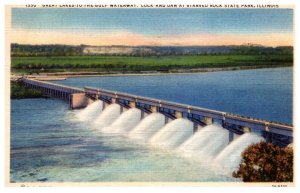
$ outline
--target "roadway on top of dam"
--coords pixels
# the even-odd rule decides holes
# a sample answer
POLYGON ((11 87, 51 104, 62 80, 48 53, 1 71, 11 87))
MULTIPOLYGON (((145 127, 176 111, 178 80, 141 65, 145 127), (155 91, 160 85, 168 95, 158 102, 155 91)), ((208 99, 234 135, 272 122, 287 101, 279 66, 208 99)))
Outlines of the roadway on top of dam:
POLYGON ((131 102, 143 104, 160 108, 165 108, 173 111, 187 114, 198 115, 215 119, 220 120, 225 123, 244 127, 255 128, 260 130, 290 137, 293 137, 293 126, 291 125, 279 123, 274 122, 265 120, 242 116, 224 112, 198 107, 177 103, 145 97, 130 94, 121 92, 117 92, 104 89, 95 88, 89 87, 85 87, 84 89, 80 89, 73 87, 58 84, 49 82, 23 78, 23 81, 27 84, 32 86, 37 89, 46 88, 54 90, 56 92, 68 93, 71 95, 75 93, 83 93, 86 95, 95 99, 101 99, 100 96, 105 97, 112 101, 114 99, 122 100, 127 102, 131 102))
POLYGON ((264 69, 202 73, 186 74, 172 74, 152 76, 135 76, 125 75, 121 76, 75 77, 71 77, 62 81, 50 81, 62 84, 82 88, 86 86, 123 92, 146 97, 161 99, 167 101, 171 101, 226 112, 230 112, 236 114, 249 116, 282 123, 293 124, 293 95, 292 68, 276 68, 274 69, 264 69))

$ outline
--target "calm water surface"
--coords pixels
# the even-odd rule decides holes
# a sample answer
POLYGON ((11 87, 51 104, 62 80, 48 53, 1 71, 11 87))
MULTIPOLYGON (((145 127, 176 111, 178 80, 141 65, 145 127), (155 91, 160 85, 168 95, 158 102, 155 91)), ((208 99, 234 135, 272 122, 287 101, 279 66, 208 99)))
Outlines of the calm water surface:
POLYGON ((286 68, 278 68, 232 71, 215 72, 207 73, 151 76, 133 76, 111 77, 92 77, 70 78, 64 81, 56 81, 57 83, 64 84, 76 87, 80 87, 89 86, 134 94, 144 96, 208 108, 269 120, 279 122, 292 124, 292 118, 293 75, 291 66, 286 68))

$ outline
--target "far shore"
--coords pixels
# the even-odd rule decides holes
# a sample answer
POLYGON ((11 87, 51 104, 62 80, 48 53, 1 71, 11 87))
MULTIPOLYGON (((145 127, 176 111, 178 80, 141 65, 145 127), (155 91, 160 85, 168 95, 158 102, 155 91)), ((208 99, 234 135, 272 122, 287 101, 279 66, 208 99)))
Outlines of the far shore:
POLYGON ((262 65, 260 66, 247 66, 233 67, 229 67, 203 68, 181 69, 176 69, 170 70, 166 72, 154 71, 147 71, 133 72, 129 71, 125 72, 114 71, 108 72, 96 72, 86 71, 70 72, 72 71, 66 72, 52 72, 38 73, 28 75, 28 74, 23 75, 19 73, 11 73, 11 80, 14 80, 22 77, 23 76, 30 78, 38 79, 41 80, 45 81, 50 80, 63 80, 68 78, 91 77, 102 77, 125 76, 148 76, 171 75, 177 75, 188 74, 203 73, 223 71, 230 71, 245 70, 258 69, 269 68, 273 68, 292 67, 292 65, 287 66, 287 65, 278 66, 262 65))

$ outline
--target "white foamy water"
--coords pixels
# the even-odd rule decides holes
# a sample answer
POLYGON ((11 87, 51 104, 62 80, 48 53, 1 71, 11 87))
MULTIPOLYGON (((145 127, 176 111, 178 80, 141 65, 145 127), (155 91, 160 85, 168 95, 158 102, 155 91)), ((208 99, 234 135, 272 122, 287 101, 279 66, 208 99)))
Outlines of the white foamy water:
POLYGON ((143 141, 147 141, 157 132, 165 125, 165 116, 159 113, 152 113, 146 117, 129 133, 129 137, 132 138, 143 141))
POLYGON ((102 129, 103 132, 113 133, 128 134, 128 132, 132 129, 140 122, 141 118, 141 110, 140 110, 136 108, 130 108, 128 111, 124 112, 109 126, 102 129))
POLYGON ((100 115, 101 111, 102 113, 103 102, 99 100, 96 101, 89 105, 85 108, 76 112, 76 118, 81 121, 89 121, 93 120, 100 115))
POLYGON ((191 157, 198 160, 205 161, 210 161, 223 149, 227 146, 229 137, 228 131, 220 126, 220 125, 213 124, 204 127, 200 129, 190 138, 186 141, 178 148, 177 152, 184 155, 184 156, 191 157))
POLYGON ((264 138, 253 133, 245 133, 233 141, 225 148, 221 151, 215 159, 214 162, 218 164, 222 170, 224 170, 228 172, 231 172, 237 169, 242 158, 241 154, 249 145, 257 143, 264 141, 264 138))
POLYGON ((106 127, 112 124, 120 115, 120 105, 116 104, 112 104, 110 105, 104 109, 104 111, 97 117, 93 123, 95 128, 100 129, 104 127, 106 127))
POLYGON ((184 157, 199 161, 210 167, 215 168, 215 171, 229 173, 237 169, 241 160, 241 154, 251 144, 260 142, 264 138, 252 133, 246 133, 239 137, 229 144, 229 131, 216 124, 209 125, 201 128, 194 134, 193 131, 193 122, 183 118, 173 120, 165 125, 165 116, 159 113, 153 113, 141 120, 141 110, 135 108, 131 108, 120 115, 120 105, 116 104, 111 104, 101 113, 102 103, 97 100, 75 116, 80 116, 79 120, 89 123, 94 118, 94 127, 105 133, 113 133, 117 135, 125 135, 134 140, 146 142, 150 142, 151 145, 164 149, 175 150, 176 153, 184 157))
POLYGON ((170 122, 166 125, 153 136, 150 140, 151 144, 162 148, 166 148, 173 149, 179 146, 180 145, 190 137, 193 135, 193 123, 186 119, 180 118, 170 122))

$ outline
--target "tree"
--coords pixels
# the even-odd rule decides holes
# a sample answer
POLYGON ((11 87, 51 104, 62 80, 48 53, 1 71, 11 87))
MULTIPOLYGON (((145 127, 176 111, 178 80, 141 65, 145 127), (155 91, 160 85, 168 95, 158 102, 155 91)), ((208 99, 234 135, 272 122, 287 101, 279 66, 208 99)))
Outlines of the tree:
POLYGON ((249 146, 243 153, 242 156, 242 161, 237 171, 233 172, 233 177, 240 178, 245 182, 293 182, 293 149, 289 147, 283 148, 276 146, 270 143, 263 142, 249 146))

